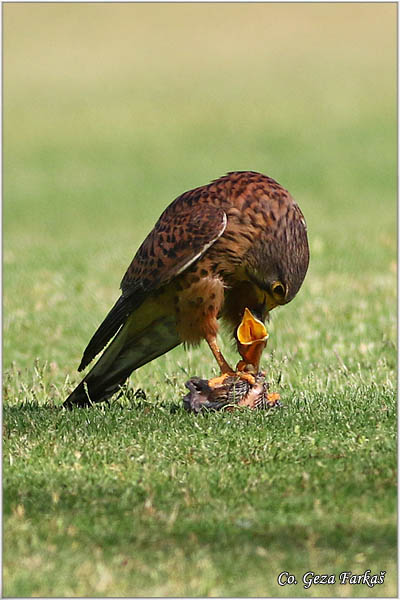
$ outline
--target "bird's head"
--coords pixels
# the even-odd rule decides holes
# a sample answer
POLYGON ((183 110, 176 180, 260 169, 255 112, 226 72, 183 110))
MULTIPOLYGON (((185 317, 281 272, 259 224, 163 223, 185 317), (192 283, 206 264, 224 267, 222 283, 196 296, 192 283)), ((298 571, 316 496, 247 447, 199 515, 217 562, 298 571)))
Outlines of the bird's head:
POLYGON ((309 262, 309 251, 305 221, 296 205, 295 219, 287 214, 285 226, 279 229, 268 232, 257 240, 250 249, 245 258, 243 266, 248 280, 252 282, 257 290, 258 298, 263 301, 267 313, 277 306, 286 304, 292 300, 300 289, 306 274, 309 262))
POLYGON ((277 268, 269 269, 263 269, 261 263, 258 269, 246 264, 245 270, 246 276, 256 289, 259 305, 263 307, 262 313, 267 313, 277 306, 285 304, 293 298, 297 290, 293 294, 293 288, 289 288, 290 282, 290 278, 286 276, 282 271, 280 273, 277 268))

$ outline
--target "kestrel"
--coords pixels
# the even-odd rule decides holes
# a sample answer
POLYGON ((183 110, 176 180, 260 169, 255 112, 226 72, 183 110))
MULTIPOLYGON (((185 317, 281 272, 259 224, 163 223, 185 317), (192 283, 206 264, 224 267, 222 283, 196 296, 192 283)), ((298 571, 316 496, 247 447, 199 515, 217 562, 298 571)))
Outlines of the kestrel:
POLYGON ((267 334, 263 323, 271 310, 292 300, 303 282, 309 264, 309 251, 305 219, 300 209, 288 191, 270 177, 256 172, 230 172, 207 185, 185 192, 168 206, 140 247, 121 282, 121 295, 88 344, 78 369, 82 371, 109 344, 97 362, 67 399, 63 406, 82 406, 105 400, 116 392, 133 371, 180 344, 197 345, 202 339, 206 340, 223 374, 234 372, 221 353, 217 341, 220 318, 231 326, 242 360, 237 367, 244 370, 251 363, 257 372, 261 349, 265 346, 267 334))

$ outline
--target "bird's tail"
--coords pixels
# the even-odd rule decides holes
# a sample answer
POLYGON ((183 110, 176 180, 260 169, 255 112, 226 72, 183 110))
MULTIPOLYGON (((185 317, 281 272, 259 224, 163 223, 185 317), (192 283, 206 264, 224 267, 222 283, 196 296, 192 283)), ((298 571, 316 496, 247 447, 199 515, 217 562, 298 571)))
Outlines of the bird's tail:
POLYGON ((160 316, 138 331, 133 330, 132 323, 128 320, 118 333, 97 362, 81 382, 65 401, 63 407, 70 408, 77 406, 81 407, 106 400, 116 392, 134 370, 172 349, 180 343, 176 328, 175 319, 171 316, 160 316))

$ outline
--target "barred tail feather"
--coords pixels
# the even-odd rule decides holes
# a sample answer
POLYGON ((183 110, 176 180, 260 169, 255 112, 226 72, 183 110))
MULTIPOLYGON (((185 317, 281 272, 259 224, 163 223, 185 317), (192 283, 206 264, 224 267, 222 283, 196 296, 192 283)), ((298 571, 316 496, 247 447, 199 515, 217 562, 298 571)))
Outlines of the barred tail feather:
POLYGON ((70 408, 77 406, 85 406, 108 399, 116 392, 134 370, 167 352, 179 344, 180 342, 176 329, 175 319, 170 316, 164 316, 155 320, 133 336, 129 321, 125 324, 91 370, 77 387, 64 402, 63 407, 70 408))
POLYGON ((84 352, 78 371, 82 371, 107 344, 124 324, 133 310, 140 306, 144 299, 144 294, 137 293, 134 295, 122 295, 117 301, 93 336, 84 352))

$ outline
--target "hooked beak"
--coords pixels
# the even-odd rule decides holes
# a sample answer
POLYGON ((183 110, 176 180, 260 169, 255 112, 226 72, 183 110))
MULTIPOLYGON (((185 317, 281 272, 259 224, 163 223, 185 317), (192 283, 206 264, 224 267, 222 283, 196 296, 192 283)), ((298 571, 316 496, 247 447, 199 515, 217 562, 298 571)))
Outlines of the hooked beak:
POLYGON ((264 324, 254 316, 248 308, 245 308, 244 314, 242 320, 237 329, 238 350, 246 365, 253 365, 257 374, 262 353, 266 345, 269 335, 264 324))

